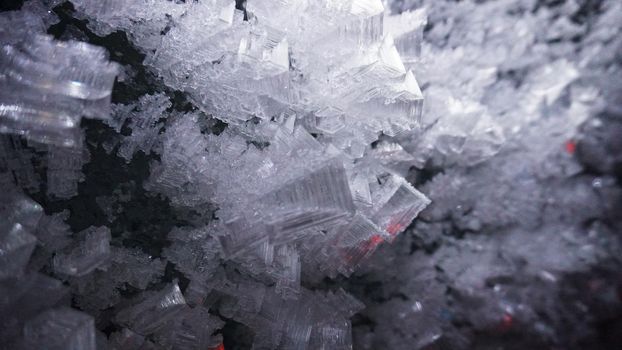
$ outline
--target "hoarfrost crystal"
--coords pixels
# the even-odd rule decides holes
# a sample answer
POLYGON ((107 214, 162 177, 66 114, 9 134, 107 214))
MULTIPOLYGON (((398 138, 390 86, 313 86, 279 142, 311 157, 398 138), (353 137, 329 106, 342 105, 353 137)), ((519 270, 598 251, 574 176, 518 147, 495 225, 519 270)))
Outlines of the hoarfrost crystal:
MULTIPOLYGON (((132 105, 114 105, 109 115, 110 89, 119 67, 106 62, 104 50, 83 43, 55 41, 45 36, 31 36, 38 30, 36 25, 15 43, 9 35, 2 53, 2 79, 12 87, 0 95, 4 108, 0 122, 3 132, 22 134, 32 140, 51 144, 47 150, 47 195, 63 199, 78 195, 82 167, 89 159, 79 127, 80 116, 98 117, 124 136, 103 146, 108 154, 114 152, 130 164, 138 152, 157 155, 144 189, 167 197, 175 207, 201 212, 209 203, 218 206, 217 219, 191 229, 175 228, 167 235, 171 244, 162 254, 192 281, 184 296, 176 283, 119 310, 114 321, 125 328, 110 338, 110 343, 131 343, 141 347, 153 340, 165 346, 192 348, 218 345, 218 338, 211 333, 222 324, 210 321, 215 329, 198 327, 194 324, 211 318, 206 309, 218 302, 220 312, 249 326, 257 333, 256 346, 291 348, 349 348, 350 338, 349 316, 330 309, 349 296, 312 292, 300 286, 302 279, 320 280, 324 276, 348 275, 382 243, 404 230, 429 201, 400 177, 406 173, 386 166, 373 153, 371 144, 383 134, 392 137, 411 132, 420 124, 423 96, 412 71, 405 68, 392 35, 383 31, 384 8, 381 1, 309 2, 249 1, 245 12, 236 9, 235 1, 217 0, 183 3, 144 4, 137 2, 74 0, 75 9, 89 20, 90 29, 103 35, 122 29, 146 56, 144 63, 169 87, 186 93, 200 111, 172 112, 173 101, 163 93, 145 95, 132 105), (206 134, 200 125, 206 112, 230 125, 221 135, 206 134), (248 284, 222 266, 236 266, 240 272, 267 284, 248 284), (235 299, 240 303, 227 312, 227 304, 235 299)), ((53 271, 80 291, 79 306, 97 313, 121 300, 117 288, 123 281, 140 290, 162 272, 158 262, 114 246, 108 227, 91 227, 56 246, 42 229, 44 247, 37 257, 52 258, 53 271)), ((17 222, 5 238, 17 273, 26 264, 36 240, 17 222)), ((96 199, 110 221, 117 219, 116 201, 103 196, 96 199)), ((415 27, 399 35, 400 45, 407 47, 417 36, 415 27)), ((357 302, 348 302, 356 310, 357 302)))
POLYGON ((79 124, 82 115, 107 119, 113 82, 118 70, 117 65, 107 61, 107 52, 101 48, 78 42, 58 42, 47 36, 39 35, 34 36, 26 35, 19 43, 4 45, 0 51, 0 81, 4 87, 0 96, 0 132, 22 134, 31 139, 42 142, 65 146, 75 146, 80 137, 79 124))
MULTIPOLYGON (((599 211, 615 211, 617 206, 592 208, 598 196, 616 197, 615 181, 607 175, 588 183, 575 157, 575 128, 603 104, 599 89, 589 84, 591 65, 614 56, 617 31, 591 32, 574 24, 579 18, 552 14, 532 0, 491 2, 419 0, 423 8, 393 13, 384 4, 397 8, 415 1, 347 0, 211 0, 189 1, 127 0, 28 1, 17 11, 0 12, 0 313, 0 348, 100 349, 223 349, 237 331, 252 349, 352 349, 353 338, 362 348, 419 349, 431 347, 465 348, 462 336, 485 333, 495 321, 508 328, 518 319, 536 334, 551 333, 541 324, 561 318, 546 313, 564 303, 532 296, 531 286, 505 291, 518 278, 554 284, 559 275, 596 264, 607 251, 599 211), (536 31, 543 19, 555 22, 545 34, 536 31), (583 52, 565 41, 591 41, 583 52), (565 153, 553 152, 551 144, 565 144, 565 153), (368 308, 341 287, 370 302, 368 308), (361 311, 365 316, 352 326, 350 319, 361 311), (585 247, 574 253, 573 244, 585 247)), ((608 4, 595 28, 615 27, 619 5, 608 4)), ((574 0, 567 0, 563 10, 571 14, 574 0)))

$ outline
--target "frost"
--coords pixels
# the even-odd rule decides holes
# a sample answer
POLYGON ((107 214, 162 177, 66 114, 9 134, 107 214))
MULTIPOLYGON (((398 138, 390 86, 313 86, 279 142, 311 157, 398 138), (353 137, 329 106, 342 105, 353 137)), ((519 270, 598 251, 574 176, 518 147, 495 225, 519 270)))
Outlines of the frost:
POLYGON ((53 262, 54 268, 57 273, 74 276, 82 276, 90 273, 97 268, 102 268, 107 264, 110 257, 110 231, 105 227, 98 228, 92 227, 77 234, 79 238, 74 246, 70 247, 56 255, 53 262))
POLYGON ((0 68, 3 72, 0 79, 4 87, 0 96, 0 132, 21 134, 32 140, 63 146, 75 146, 79 139, 79 123, 82 116, 104 118, 108 117, 112 86, 118 70, 117 66, 107 61, 107 52, 101 48, 75 41, 63 42, 55 41, 48 36, 38 35, 28 40, 28 36, 14 45, 4 45, 0 51, 0 68))
POLYGON ((50 349, 61 349, 76 350, 80 349, 89 350, 95 350, 95 332, 94 321, 92 317, 83 313, 67 308, 61 308, 63 309, 51 310, 41 314, 26 324, 24 328, 24 334, 26 339, 26 344, 24 348, 33 348, 44 347, 50 349))
POLYGON ((498 340, 516 336, 519 348, 569 348, 600 337, 591 326, 611 317, 593 310, 618 310, 617 281, 600 278, 618 269, 619 156, 617 94, 620 5, 608 0, 589 5, 577 0, 560 2, 514 1, 247 0, 160 1, 156 0, 28 0, 19 10, 0 12, 0 315, 0 347, 67 349, 222 349, 231 341, 257 349, 403 349, 499 347, 498 340))

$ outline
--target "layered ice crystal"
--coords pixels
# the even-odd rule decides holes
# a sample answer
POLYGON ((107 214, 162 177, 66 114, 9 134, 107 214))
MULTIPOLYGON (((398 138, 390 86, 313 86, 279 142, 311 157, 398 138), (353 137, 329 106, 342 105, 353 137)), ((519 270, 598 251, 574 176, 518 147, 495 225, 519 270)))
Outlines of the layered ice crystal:
MULTIPOLYGON (((245 14, 235 8, 233 1, 217 0, 198 3, 181 4, 143 9, 136 4, 118 5, 146 21, 141 23, 128 21, 111 16, 111 10, 104 10, 90 1, 75 0, 76 7, 97 21, 92 25, 95 30, 108 26, 129 30, 135 44, 147 53, 147 63, 172 87, 186 91, 202 109, 227 122, 238 124, 256 116, 267 121, 274 115, 295 113, 300 120, 315 114, 314 128, 317 132, 341 139, 361 138, 350 130, 395 135, 411 130, 418 125, 422 107, 422 96, 412 72, 405 69, 391 35, 383 32, 384 7, 380 1, 313 2, 293 1, 274 3, 267 1, 249 1, 245 14), (164 32, 166 15, 178 24, 164 32), (345 126, 351 131, 334 135, 345 126), (165 33, 161 39, 154 34, 165 33)), ((411 43, 410 36, 399 33, 402 47, 411 43)), ((418 31, 415 25, 409 32, 418 31)))
POLYGON ((94 318, 84 313, 68 308, 61 308, 44 312, 28 322, 24 328, 25 343, 22 349, 44 348, 58 350, 64 349, 71 350, 96 350, 94 318))
POLYGON ((42 215, 42 207, 38 204, 27 197, 17 192, 9 191, 5 191, 3 202, 0 206, 0 280, 19 277, 23 273, 37 242, 37 237, 33 234, 42 215))
POLYGON ((30 233, 19 223, 10 224, 8 223, 0 223, 0 279, 5 279, 9 277, 16 277, 22 274, 25 267, 28 262, 36 244, 36 237, 30 233))
POLYGON ((21 134, 32 140, 63 146, 75 146, 79 139, 79 124, 82 116, 101 118, 108 118, 112 86, 118 71, 117 65, 109 62, 107 52, 101 48, 79 42, 58 42, 47 36, 37 35, 33 37, 27 36, 17 43, 4 45, 0 51, 0 81, 4 87, 0 96, 0 132, 21 134))
POLYGON ((121 311, 117 315, 118 322, 128 326, 139 334, 146 335, 152 334, 164 327, 166 323, 175 318, 177 314, 183 311, 186 303, 178 285, 175 283, 168 286, 144 300, 121 311))
MULTIPOLYGON (((24 168, 21 183, 37 187, 36 175, 46 177, 46 196, 57 202, 90 192, 78 184, 89 155, 79 124, 82 116, 100 118, 119 134, 103 146, 107 154, 133 166, 140 151, 150 159, 148 178, 137 191, 153 201, 159 194, 174 213, 190 218, 186 224, 156 234, 165 236, 160 255, 150 256, 126 245, 133 232, 118 232, 116 223, 125 216, 121 209, 130 198, 98 193, 95 199, 111 226, 91 227, 72 235, 62 221, 68 214, 45 215, 37 224, 35 210, 13 223, 34 233, 13 230, 9 240, 15 255, 13 276, 23 272, 26 265, 48 270, 71 288, 74 305, 93 315, 98 323, 107 317, 114 328, 107 345, 122 348, 219 348, 223 338, 214 332, 223 327, 222 317, 240 322, 254 332, 254 348, 313 349, 351 349, 351 317, 364 306, 344 291, 313 291, 303 286, 304 281, 319 281, 326 277, 349 276, 385 242, 392 242, 431 201, 403 178, 414 158, 406 141, 425 124, 423 94, 418 84, 416 64, 425 17, 420 11, 400 19, 388 18, 381 0, 315 1, 249 1, 241 11, 232 0, 184 2, 72 0, 75 12, 95 34, 106 35, 123 30, 132 44, 144 55, 144 66, 164 83, 134 103, 114 106, 109 118, 110 93, 119 66, 109 62, 104 49, 77 42, 60 42, 45 36, 24 35, 21 40, 7 40, 0 57, 0 80, 11 88, 0 93, 0 129, 48 144, 31 152, 46 152, 45 173, 31 164, 29 159, 9 159, 14 169, 24 168), (226 129, 218 133, 205 125, 207 120, 226 123, 226 129), (195 108, 180 108, 177 92, 181 92, 195 108), (170 279, 172 273, 184 276, 179 281, 170 279), (40 246, 28 262, 37 241, 40 246)), ((57 346, 92 348, 95 336, 90 331, 92 322, 66 310, 51 309, 25 327, 42 342, 56 317, 80 339, 49 338, 57 346)), ((4 149, 23 147, 11 139, 0 144, 4 149)), ((13 333, 26 320, 14 321, 13 333)))
POLYGON ((54 270, 60 274, 75 276, 82 276, 90 273, 97 268, 103 268, 108 261, 110 256, 110 232, 108 228, 104 227, 92 227, 77 234, 80 238, 76 241, 74 246, 69 247, 55 256, 53 262, 54 270))
MULTIPOLYGON (((592 80, 619 72, 619 64, 610 64, 619 50, 620 5, 611 1, 597 1, 598 22, 580 23, 592 5, 579 6, 579 2, 496 1, 264 0, 233 1, 73 0, 69 2, 29 0, 17 11, 0 12, 0 131, 13 135, 0 135, 0 315, 0 344, 20 348, 96 348, 131 349, 222 349, 237 328, 255 349, 352 349, 352 328, 360 348, 471 348, 466 338, 517 330, 566 348, 553 328, 569 335, 567 318, 576 308, 583 321, 590 305, 563 297, 562 278, 576 278, 608 258, 615 257, 619 246, 601 212, 616 212, 619 193, 611 176, 590 179, 573 156, 584 152, 574 131, 605 99, 592 80), (65 39, 80 39, 103 44, 123 63, 126 76, 115 95, 126 104, 114 104, 112 118, 106 118, 116 66, 108 62, 105 49, 73 41, 63 42, 39 35, 47 31, 65 39), (337 286, 346 285, 369 304, 353 327, 349 319, 364 306, 337 286), (382 5, 389 3, 395 8, 425 3, 425 9, 392 13, 382 5), (81 122, 82 116, 103 118, 109 128, 97 122, 81 122), (398 244, 376 251, 410 228, 398 244), (41 205, 13 190, 15 186, 40 201, 41 205), (60 307, 70 305, 91 316, 60 307), (58 14, 64 21, 51 28, 58 14)), ((580 287, 610 305, 619 305, 614 283, 606 287, 593 275, 580 287)), ((612 175, 617 158, 601 156, 594 169, 612 175)))

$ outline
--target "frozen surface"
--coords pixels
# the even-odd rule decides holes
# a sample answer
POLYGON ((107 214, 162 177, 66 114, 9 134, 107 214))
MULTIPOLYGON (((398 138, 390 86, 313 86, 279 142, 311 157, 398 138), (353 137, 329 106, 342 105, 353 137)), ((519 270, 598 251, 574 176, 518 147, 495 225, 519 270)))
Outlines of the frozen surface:
POLYGON ((0 274, 0 349, 416 349, 607 349, 620 342, 620 238, 622 126, 620 49, 622 5, 614 1, 546 1, 344 0, 59 1, 29 0, 0 14, 0 274))
POLYGON ((35 34, 34 30, 21 36, 14 36, 20 40, 14 44, 2 42, 3 46, 0 52, 1 82, 4 88, 0 97, 0 132, 21 134, 32 140, 63 146, 75 146, 80 138, 79 122, 82 116, 104 118, 108 117, 112 85, 118 69, 115 64, 108 62, 106 51, 101 48, 75 41, 63 42, 56 41, 48 36, 35 34))
POLYGON ((61 308, 47 311, 28 321, 24 328, 25 343, 22 349, 43 348, 49 349, 86 350, 96 350, 94 319, 89 315, 67 308, 61 308))

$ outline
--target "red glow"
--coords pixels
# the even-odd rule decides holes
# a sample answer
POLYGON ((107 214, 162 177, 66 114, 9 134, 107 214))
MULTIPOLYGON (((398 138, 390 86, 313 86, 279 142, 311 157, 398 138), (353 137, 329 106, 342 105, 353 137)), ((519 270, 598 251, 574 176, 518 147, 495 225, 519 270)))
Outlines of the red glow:
POLYGON ((500 323, 500 330, 502 331, 506 331, 510 329, 513 325, 513 319, 512 315, 505 313, 502 317, 502 319, 500 323))
MULTIPOLYGON (((365 241, 360 244, 360 249, 366 254, 374 250, 378 245, 384 241, 383 237, 379 234, 375 234, 365 241)), ((352 262, 353 257, 349 255, 344 256, 344 257, 348 262, 352 262)))
POLYGON ((222 343, 221 343, 216 347, 208 349, 209 350, 225 350, 224 344, 222 343))
POLYGON ((381 236, 377 234, 371 237, 369 241, 373 246, 375 246, 382 242, 383 240, 381 236))
POLYGON ((386 230, 389 234, 394 235, 400 232, 404 229, 404 225, 398 222, 394 223, 390 223, 386 230))
POLYGON ((565 143, 565 149, 568 154, 572 155, 575 153, 576 149, 576 142, 572 140, 570 140, 565 143))
POLYGON ((365 252, 369 252, 373 250, 383 241, 382 237, 378 234, 374 234, 370 239, 364 243, 363 243, 362 247, 365 252))
MULTIPOLYGON (((372 236, 366 241, 361 243, 360 247, 362 251, 366 254, 376 249, 376 248, 383 240, 382 236, 378 234, 376 234, 372 236)), ((351 261, 352 257, 347 257, 347 261, 351 261)))

